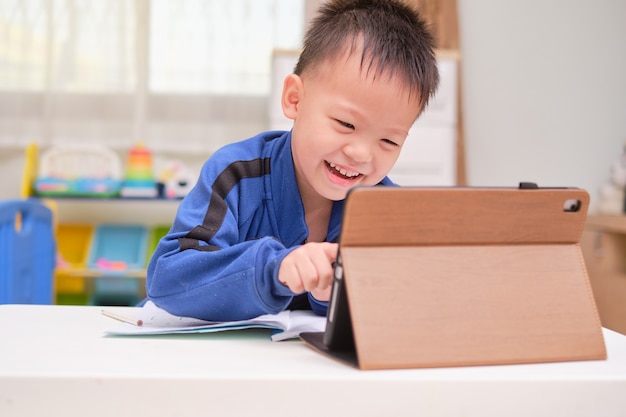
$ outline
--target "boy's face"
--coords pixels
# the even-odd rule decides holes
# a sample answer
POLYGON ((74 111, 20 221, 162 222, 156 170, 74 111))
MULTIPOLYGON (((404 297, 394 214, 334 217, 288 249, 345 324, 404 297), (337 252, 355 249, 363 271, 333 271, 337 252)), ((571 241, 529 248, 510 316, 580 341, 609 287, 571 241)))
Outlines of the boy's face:
POLYGON ((397 78, 389 78, 388 74, 373 76, 373 71, 368 75, 360 67, 360 50, 321 65, 300 77, 291 74, 285 81, 283 96, 283 108, 286 116, 294 120, 292 139, 292 149, 298 184, 303 197, 321 197, 331 200, 344 200, 349 189, 358 185, 375 185, 385 177, 396 161, 410 129, 420 110, 418 98, 412 97, 397 78))

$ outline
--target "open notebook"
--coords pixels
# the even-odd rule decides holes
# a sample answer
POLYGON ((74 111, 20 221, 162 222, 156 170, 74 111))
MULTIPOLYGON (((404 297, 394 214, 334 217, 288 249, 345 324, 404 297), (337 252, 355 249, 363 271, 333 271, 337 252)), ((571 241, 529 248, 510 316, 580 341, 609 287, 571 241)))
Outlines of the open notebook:
POLYGON ((155 305, 152 301, 147 301, 143 307, 125 310, 121 314, 111 309, 103 309, 102 314, 118 321, 117 325, 109 329, 105 332, 110 335, 124 336, 203 333, 208 333, 255 328, 271 329, 271 341, 280 341, 297 338, 301 332, 319 332, 325 329, 326 319, 315 314, 311 311, 283 311, 277 314, 268 314, 245 320, 223 322, 202 320, 194 318, 173 315, 155 305))
POLYGON ((601 359, 607 358, 603 336, 579 243, 590 198, 585 190, 564 188, 538 188, 532 184, 521 184, 519 188, 436 188, 386 187, 358 188, 351 191, 346 199, 334 284, 325 331, 302 333, 301 337, 307 344, 320 352, 363 369, 379 369, 504 364, 601 359))

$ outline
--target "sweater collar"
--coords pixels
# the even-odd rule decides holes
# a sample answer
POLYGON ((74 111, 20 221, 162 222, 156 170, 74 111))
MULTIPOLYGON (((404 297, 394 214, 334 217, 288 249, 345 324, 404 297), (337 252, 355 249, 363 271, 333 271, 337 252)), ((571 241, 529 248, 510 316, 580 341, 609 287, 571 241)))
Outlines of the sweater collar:
POLYGON ((286 247, 302 243, 309 235, 304 216, 304 209, 297 184, 291 149, 291 131, 283 133, 280 139, 276 142, 271 155, 271 173, 270 178, 271 182, 272 198, 279 236, 278 237, 286 247))
MULTIPOLYGON (((272 183, 272 197, 280 239, 287 247, 303 243, 308 236, 308 228, 306 224, 303 204, 297 183, 291 145, 291 131, 284 134, 277 142, 271 154, 271 166, 272 172, 270 176, 272 183), (283 217, 289 216, 288 221, 283 217)), ((327 237, 327 241, 336 241, 339 234, 343 209, 343 200, 334 202, 331 214, 327 237)))

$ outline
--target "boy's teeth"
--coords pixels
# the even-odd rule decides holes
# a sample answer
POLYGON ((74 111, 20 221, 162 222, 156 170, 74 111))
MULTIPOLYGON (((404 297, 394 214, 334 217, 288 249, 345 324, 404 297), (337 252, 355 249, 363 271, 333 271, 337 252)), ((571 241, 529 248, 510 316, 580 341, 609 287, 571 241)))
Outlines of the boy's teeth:
POLYGON ((330 167, 334 169, 344 176, 349 177, 354 177, 359 175, 359 173, 357 172, 349 172, 342 168, 337 167, 334 163, 329 163, 330 167))

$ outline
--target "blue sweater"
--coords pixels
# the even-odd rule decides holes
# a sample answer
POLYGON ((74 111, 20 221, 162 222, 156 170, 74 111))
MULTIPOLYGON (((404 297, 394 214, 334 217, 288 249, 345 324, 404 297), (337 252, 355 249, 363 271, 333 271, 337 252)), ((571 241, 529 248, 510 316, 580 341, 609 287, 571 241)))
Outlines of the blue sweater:
MULTIPOLYGON (((316 300, 309 293, 294 299, 296 295, 278 281, 277 275, 281 261, 290 252, 306 241, 308 233, 303 206, 297 185, 291 151, 291 132, 264 132, 245 141, 228 145, 215 152, 202 168, 197 184, 182 201, 170 231, 158 244, 147 270, 147 295, 154 303, 172 314, 210 320, 223 321, 247 319, 263 314, 273 314, 293 307, 296 301, 308 303, 315 313, 322 315, 326 313, 327 303, 316 300)), ((337 241, 340 229, 343 201, 336 201, 333 206, 326 241, 337 241)), ((382 184, 392 184, 386 177, 382 184)))

